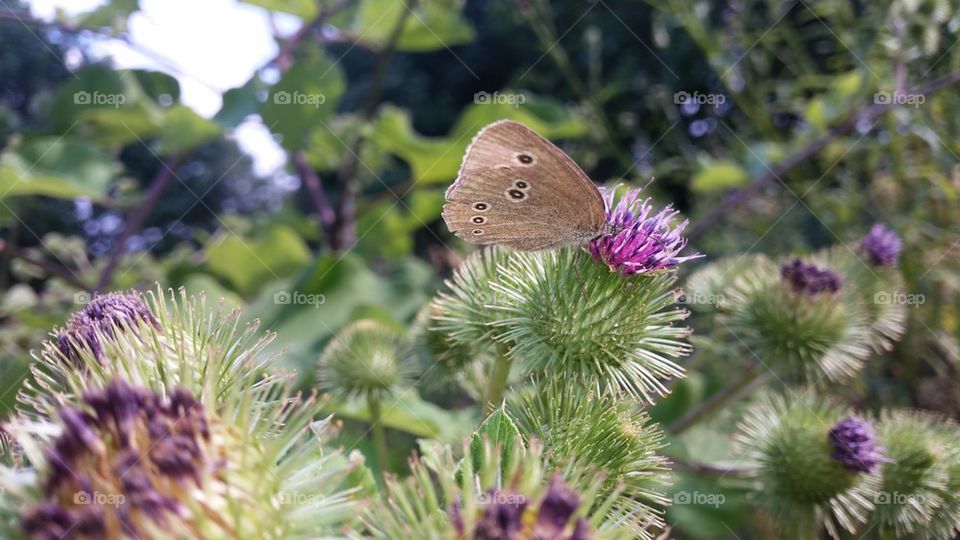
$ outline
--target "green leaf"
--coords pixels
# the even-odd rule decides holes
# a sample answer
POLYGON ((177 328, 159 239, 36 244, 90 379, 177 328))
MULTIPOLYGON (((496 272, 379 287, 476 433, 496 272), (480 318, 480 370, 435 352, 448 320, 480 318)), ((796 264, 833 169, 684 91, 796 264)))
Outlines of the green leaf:
POLYGON ((317 14, 317 7, 318 3, 314 0, 241 0, 246 3, 262 7, 270 11, 288 13, 296 16, 305 21, 315 18, 317 14))
POLYGON ((720 191, 735 188, 744 185, 749 178, 745 170, 736 163, 731 161, 716 161, 709 164, 703 169, 695 175, 692 181, 692 189, 697 192, 706 193, 720 191))
MULTIPOLYGON (((460 442, 470 431, 463 427, 472 425, 473 410, 449 411, 421 399, 415 391, 405 391, 399 393, 382 404, 383 412, 382 421, 389 428, 406 432, 417 436, 449 442, 460 442)), ((366 402, 363 398, 355 398, 343 402, 331 403, 324 409, 338 417, 370 422, 369 411, 366 402)))
POLYGON ((41 137, 27 141, 18 148, 7 149, 0 157, 0 197, 24 195, 42 195, 60 198, 83 196, 99 199, 103 196, 112 180, 120 173, 122 167, 111 155, 94 145, 75 138, 41 137))
POLYGON ((401 17, 406 17, 401 33, 396 44, 397 50, 415 52, 422 52, 446 49, 471 42, 474 37, 474 31, 462 14, 463 0, 419 0, 412 9, 410 0, 362 0, 352 26, 353 33, 360 36, 362 42, 373 48, 382 48, 387 44, 401 17))
POLYGON ((164 111, 164 118, 163 125, 159 134, 159 153, 166 155, 173 154, 194 148, 207 142, 221 134, 221 127, 214 122, 201 117, 188 107, 181 105, 177 105, 164 111))
POLYGON ((313 52, 297 60, 294 65, 271 90, 266 103, 260 109, 265 124, 272 131, 282 136, 282 145, 289 150, 297 150, 303 147, 306 134, 318 126, 322 126, 330 119, 345 88, 345 78, 341 70, 332 59, 318 52, 313 52))
POLYGON ((205 294, 208 299, 218 302, 222 301, 226 309, 245 307, 245 304, 242 298, 234 292, 225 287, 212 276, 206 273, 197 272, 188 275, 181 283, 189 295, 194 295, 205 294))
POLYGON ((258 113, 261 105, 257 97, 257 91, 254 85, 249 82, 241 87, 231 89, 224 93, 222 98, 223 102, 221 109, 214 117, 214 121, 226 128, 230 128, 235 127, 245 121, 247 117, 258 113))
POLYGON ((180 88, 179 81, 174 77, 162 72, 142 70, 131 70, 131 74, 135 77, 147 97, 159 104, 163 96, 167 96, 171 101, 168 105, 180 100, 180 88))
POLYGON ((504 406, 501 406, 486 419, 472 436, 470 444, 470 451, 474 466, 474 470, 478 470, 481 462, 485 439, 489 440, 491 445, 498 447, 503 453, 512 452, 515 443, 521 435, 516 424, 506 411, 504 406))
MULTIPOLYGON (((309 164, 315 169, 321 171, 333 171, 338 168, 344 156, 349 154, 349 149, 360 135, 365 125, 364 121, 356 115, 350 114, 340 114, 333 118, 326 124, 317 126, 310 132, 307 146, 306 157, 309 164)), ((368 162, 364 155, 360 156, 368 166, 375 166, 368 162)))
POLYGON ((51 107, 50 116, 55 132, 74 134, 108 146, 119 146, 151 137, 159 131, 164 118, 158 106, 145 93, 136 74, 130 71, 118 72, 101 65, 94 65, 77 72, 75 77, 62 86, 54 99, 51 107))
POLYGON ((313 367, 323 347, 333 334, 350 322, 364 315, 370 306, 388 310, 394 320, 409 320, 428 298, 427 291, 433 275, 429 266, 420 260, 410 259, 399 261, 382 271, 383 275, 376 274, 354 252, 341 255, 327 254, 320 255, 295 276, 260 287, 260 296, 252 302, 248 317, 261 319, 263 326, 277 333, 276 347, 288 351, 280 358, 286 366, 295 369, 306 378, 312 376, 313 367))
POLYGON ((211 272, 226 279, 241 296, 252 295, 261 289, 263 283, 291 275, 296 270, 310 261, 310 251, 300 236, 286 226, 274 225, 267 230, 259 240, 244 239, 233 235, 225 235, 213 241, 207 248, 207 266, 211 272))
POLYGON ((131 14, 139 9, 139 0, 112 0, 108 3, 82 16, 78 23, 79 26, 90 28, 111 27, 118 30, 125 29, 127 20, 131 14))
POLYGON ((367 241, 357 247, 362 254, 391 257, 401 257, 411 253, 414 245, 412 234, 440 217, 444 200, 444 191, 437 189, 419 189, 405 197, 405 201, 402 205, 393 200, 385 201, 362 213, 358 220, 358 229, 364 232, 364 236, 367 241))

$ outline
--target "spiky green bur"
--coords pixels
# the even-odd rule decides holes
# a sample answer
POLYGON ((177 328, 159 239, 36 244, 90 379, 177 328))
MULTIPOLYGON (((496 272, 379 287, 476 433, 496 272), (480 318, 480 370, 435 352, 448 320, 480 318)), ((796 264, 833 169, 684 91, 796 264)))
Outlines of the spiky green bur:
POLYGON ((944 504, 935 510, 927 528, 928 533, 927 537, 933 539, 940 539, 951 538, 960 531, 960 426, 953 422, 945 422, 940 425, 938 431, 939 441, 947 451, 946 458, 947 479, 944 494, 944 504))
POLYGON ((895 342, 899 341, 906 330, 908 303, 916 298, 907 292, 901 275, 895 266, 885 266, 871 265, 860 256, 844 246, 836 246, 814 254, 813 260, 824 266, 835 269, 843 275, 845 280, 844 287, 849 302, 860 305, 868 320, 869 333, 868 338, 869 345, 877 352, 890 350, 895 342))
POLYGON ((504 316, 492 323, 498 340, 508 344, 511 357, 522 362, 531 370, 546 371, 561 379, 575 377, 592 382, 597 389, 623 393, 652 402, 654 397, 668 393, 662 381, 683 376, 683 370, 674 360, 690 353, 690 347, 684 340, 690 333, 689 328, 674 325, 690 315, 685 309, 674 307, 679 293, 674 289, 675 273, 667 271, 631 276, 622 276, 595 262, 586 254, 572 247, 552 251, 514 253, 500 268, 499 280, 491 286, 498 293, 495 297, 496 306, 504 316))
POLYGON ((844 291, 832 294, 820 294, 812 297, 795 291, 781 279, 779 267, 769 260, 758 258, 755 266, 741 275, 725 292, 726 303, 722 307, 720 320, 748 350, 766 364, 779 369, 782 373, 816 383, 825 377, 835 383, 848 379, 857 373, 870 353, 868 323, 858 301, 852 301, 844 291))
MULTIPOLYGON (((173 531, 200 531, 205 538, 310 538, 335 532, 359 511, 356 489, 351 487, 350 477, 363 463, 324 447, 333 430, 329 421, 315 422, 322 405, 312 398, 301 399, 290 389, 291 378, 264 374, 276 358, 263 352, 273 336, 257 337, 256 325, 241 326, 238 311, 225 314, 207 307, 203 297, 189 299, 182 290, 178 296, 159 290, 144 297, 159 325, 142 325, 135 331, 117 331, 97 335, 102 363, 90 349, 79 351, 80 366, 66 362, 57 345, 47 342, 36 359, 35 380, 20 393, 18 415, 5 429, 13 440, 14 465, 0 469, 0 527, 6 527, 3 538, 22 538, 25 532, 20 526, 23 512, 49 501, 43 485, 52 475, 50 451, 70 417, 62 414, 67 409, 93 414, 87 398, 119 379, 139 389, 137 394, 155 394, 159 403, 172 398, 174 391, 193 396, 211 433, 202 453, 164 452, 157 463, 146 453, 140 461, 152 490, 175 500, 183 512, 163 515, 166 524, 153 520, 143 505, 150 502, 120 480, 110 480, 110 475, 124 475, 95 464, 121 458, 111 452, 120 451, 106 426, 84 440, 104 452, 72 468, 94 479, 103 492, 90 494, 100 513, 118 512, 125 508, 112 505, 121 500, 130 509, 143 538, 170 538, 173 531), (198 485, 170 483, 155 472, 165 457, 186 456, 215 468, 216 474, 202 475, 198 485)), ((57 501, 66 506, 86 504, 86 499, 65 497, 57 501)), ((120 538, 116 536, 94 535, 90 538, 120 538)), ((153 406, 144 409, 148 419, 153 406)), ((152 445, 136 446, 143 451, 152 445)))
POLYGON ((757 501, 767 509, 785 537, 798 539, 817 538, 820 531, 824 530, 836 538, 841 527, 853 533, 866 520, 876 490, 877 478, 872 475, 851 471, 831 455, 834 450, 827 439, 831 428, 840 420, 849 415, 843 408, 808 394, 783 397, 770 397, 752 407, 741 422, 735 441, 738 451, 750 465, 758 481, 757 501))
POLYGON ((418 384, 430 390, 458 387, 464 390, 475 400, 480 401, 487 386, 487 364, 492 358, 492 344, 485 350, 482 343, 475 342, 472 347, 455 341, 446 333, 435 328, 434 320, 439 314, 439 308, 432 301, 422 308, 415 319, 410 331, 411 351, 416 362, 419 373, 418 384))
POLYGON ((490 247, 472 253, 455 271, 453 277, 445 282, 445 290, 439 293, 432 303, 435 308, 433 329, 446 335, 450 343, 462 345, 473 351, 488 347, 496 334, 492 325, 503 316, 497 306, 496 297, 497 293, 492 286, 499 280, 500 268, 513 255, 509 249, 498 247, 490 247))
POLYGON ((900 537, 915 534, 923 538, 952 538, 950 528, 960 526, 960 492, 949 487, 958 487, 957 473, 960 466, 960 449, 956 425, 930 414, 917 411, 894 411, 883 414, 878 425, 878 439, 885 447, 891 462, 884 464, 881 470, 882 482, 876 500, 876 508, 870 519, 881 533, 900 537))
MULTIPOLYGON (((608 394, 596 394, 583 390, 582 385, 566 380, 551 379, 524 392, 510 403, 509 410, 524 437, 539 439, 550 450, 548 457, 554 467, 575 463, 588 469, 607 471, 608 475, 602 486, 601 493, 606 496, 619 492, 618 506, 631 509, 632 514, 643 514, 642 522, 662 527, 662 509, 670 502, 662 491, 670 482, 670 472, 665 458, 656 453, 665 446, 662 432, 643 410, 637 410, 636 405, 608 394)), ((648 529, 637 529, 636 533, 642 538, 650 538, 648 529)))
MULTIPOLYGON (((505 452, 485 439, 475 467, 471 459, 456 460, 452 447, 431 443, 422 445, 422 458, 411 463, 411 476, 401 480, 392 480, 388 483, 387 496, 369 509, 364 519, 366 530, 352 537, 403 540, 412 538, 481 540, 488 538, 549 538, 559 540, 590 538, 598 540, 640 538, 631 530, 642 517, 617 509, 614 497, 599 496, 604 474, 590 474, 582 469, 570 468, 556 469, 551 467, 540 444, 534 440, 525 450, 518 443, 505 452), (514 536, 493 536, 494 523, 523 525, 522 531, 508 527, 514 536), (558 487, 570 513, 555 521, 556 499, 558 487)), ((463 455, 470 455, 469 444, 463 446, 463 455)))
POLYGON ((681 301, 696 311, 714 311, 726 302, 726 290, 745 272, 761 264, 770 264, 769 259, 762 255, 741 255, 718 260, 700 268, 688 277, 684 285, 684 294, 681 301))
POLYGON ((319 379, 321 387, 326 391, 344 398, 361 396, 368 397, 385 398, 398 389, 410 385, 413 367, 406 357, 408 348, 401 334, 379 322, 368 320, 361 320, 350 324, 330 341, 319 359, 319 379))

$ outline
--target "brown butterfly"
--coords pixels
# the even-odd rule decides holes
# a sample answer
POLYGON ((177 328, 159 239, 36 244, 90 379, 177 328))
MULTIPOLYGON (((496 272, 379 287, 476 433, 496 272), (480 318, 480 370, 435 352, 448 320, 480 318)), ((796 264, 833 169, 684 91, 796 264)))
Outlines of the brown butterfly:
POLYGON ((484 127, 475 137, 467 149, 457 179, 446 192, 446 201, 442 215, 450 230, 461 239, 478 245, 498 244, 525 251, 541 250, 571 244, 582 244, 605 233, 608 228, 605 218, 605 204, 599 190, 571 158, 553 144, 522 124, 508 120, 501 120, 484 127))

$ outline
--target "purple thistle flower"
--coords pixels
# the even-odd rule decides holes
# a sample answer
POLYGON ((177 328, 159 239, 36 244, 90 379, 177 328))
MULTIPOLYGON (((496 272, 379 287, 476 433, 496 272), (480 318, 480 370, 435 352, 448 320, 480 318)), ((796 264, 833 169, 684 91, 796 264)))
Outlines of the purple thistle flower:
POLYGON ((847 469, 858 472, 873 473, 881 462, 887 461, 883 454, 883 449, 876 445, 873 430, 870 423, 860 418, 852 416, 846 418, 835 425, 828 434, 828 438, 833 450, 831 456, 841 462, 847 469))
POLYGON ((71 317, 65 329, 57 333, 57 346, 68 359, 78 363, 80 357, 79 348, 86 348, 92 351, 97 361, 102 361, 103 349, 100 336, 113 336, 115 331, 136 331, 141 321, 149 324, 159 331, 161 327, 140 296, 134 293, 110 293, 94 297, 86 306, 71 317))
POLYGON ((842 287, 842 279, 838 273, 829 269, 822 269, 811 263, 805 263, 800 259, 796 259, 791 262, 781 266, 780 271, 781 277, 795 292, 804 294, 813 297, 823 292, 834 293, 842 287))
POLYGON ((892 230, 880 223, 876 223, 871 228, 867 235, 864 236, 860 243, 860 247, 867 255, 872 265, 879 266, 895 266, 900 253, 902 249, 902 242, 899 236, 892 230))
POLYGON ((669 206, 654 214, 649 199, 639 200, 642 188, 628 190, 614 207, 613 203, 616 187, 606 191, 607 221, 609 231, 589 243, 589 250, 595 260, 624 275, 640 274, 672 268, 688 260, 699 258, 701 254, 677 256, 686 247, 687 241, 682 235, 688 221, 673 226, 673 221, 680 213, 669 206))

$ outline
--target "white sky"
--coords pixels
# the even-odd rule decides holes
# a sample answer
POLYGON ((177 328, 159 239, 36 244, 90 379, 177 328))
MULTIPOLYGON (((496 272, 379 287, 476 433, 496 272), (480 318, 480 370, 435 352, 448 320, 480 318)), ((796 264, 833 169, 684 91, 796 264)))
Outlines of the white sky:
MULTIPOLYGON (((92 48, 93 55, 110 58, 117 68, 145 68, 165 72, 177 78, 181 88, 181 101, 204 117, 212 117, 222 107, 221 94, 227 90, 242 85, 260 68, 278 54, 268 11, 261 8, 233 0, 140 0, 141 9, 130 18, 128 31, 133 47, 119 40, 110 40, 99 43, 92 48)), ((255 173, 266 174, 275 171, 287 161, 285 154, 258 117, 252 117, 232 131, 232 135, 242 149, 253 157, 255 173)), ((34 17, 51 20, 58 10, 71 14, 84 13, 104 4, 105 0, 29 0, 34 17)), ((274 16, 274 25, 286 33, 294 31, 299 23, 296 18, 288 16, 274 16)))

